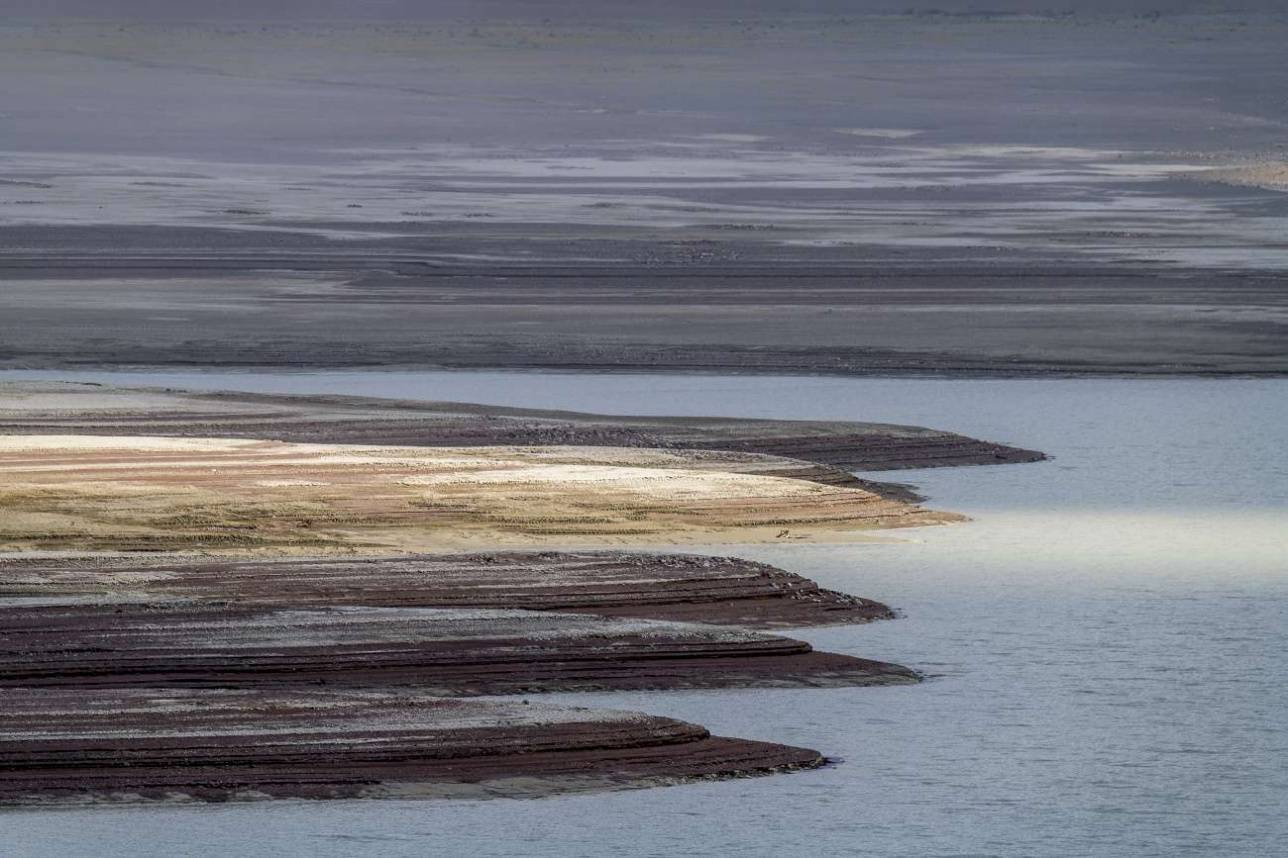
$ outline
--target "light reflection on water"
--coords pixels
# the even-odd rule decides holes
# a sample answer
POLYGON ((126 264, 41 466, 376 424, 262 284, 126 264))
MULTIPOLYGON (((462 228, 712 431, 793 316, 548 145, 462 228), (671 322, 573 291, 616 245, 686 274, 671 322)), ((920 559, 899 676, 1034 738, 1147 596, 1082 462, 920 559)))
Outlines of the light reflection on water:
MULTIPOLYGON (((1259 856, 1275 854, 1288 837, 1288 691, 1283 663, 1288 637, 1288 381, 957 381, 479 374, 343 375, 322 376, 204 375, 211 387, 315 389, 637 413, 709 413, 865 419, 926 424, 1043 449, 1055 460, 1034 465, 913 471, 884 475, 917 484, 936 506, 972 514, 970 524, 897 532, 898 543, 749 547, 739 552, 896 605, 901 621, 799 633, 819 647, 910 664, 932 676, 915 688, 555 695, 551 699, 647 710, 701 722, 718 732, 806 745, 846 760, 831 769, 789 776, 612 794, 494 802, 285 803, 222 807, 11 813, 0 816, 0 855, 66 855, 89 840, 106 856, 211 854, 404 855, 672 855, 676 854, 946 856, 1259 856)), ((161 383, 192 384, 192 375, 161 383)))

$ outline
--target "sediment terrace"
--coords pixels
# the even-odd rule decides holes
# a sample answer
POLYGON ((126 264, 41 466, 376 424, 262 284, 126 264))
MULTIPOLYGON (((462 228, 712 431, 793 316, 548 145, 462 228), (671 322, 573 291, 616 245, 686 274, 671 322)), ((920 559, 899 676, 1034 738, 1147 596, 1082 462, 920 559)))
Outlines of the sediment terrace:
POLYGON ((782 570, 733 558, 610 553, 506 553, 412 557, 218 560, 178 556, 6 557, 0 564, 0 804, 408 796, 535 796, 559 791, 642 786, 790 771, 824 764, 818 751, 711 735, 699 726, 641 714, 508 703, 468 702, 428 696, 608 689, 904 684, 917 681, 915 672, 897 665, 815 651, 805 642, 743 629, 636 617, 702 617, 763 626, 859 622, 892 615, 882 604, 830 591, 782 570))
POLYGON ((350 687, 409 687, 423 693, 456 696, 564 691, 775 686, 861 686, 916 682, 916 674, 902 666, 815 651, 804 641, 747 630, 668 621, 607 618, 576 614, 492 609, 343 607, 295 609, 176 602, 84 604, 71 599, 31 605, 20 601, 0 609, 0 687, 201 687, 279 687, 299 684, 350 687))
POLYGON ((218 800, 287 797, 322 798, 400 796, 529 796, 564 790, 652 785, 696 778, 744 776, 820 766, 825 760, 817 752, 769 743, 714 737, 698 725, 643 714, 537 705, 437 699, 383 692, 132 689, 6 689, 0 713, 0 805, 72 802, 218 800))
POLYGON ((783 628, 866 622, 895 616, 889 607, 879 602, 819 587, 811 580, 769 565, 734 557, 600 551, 596 552, 506 552, 378 557, 245 559, 213 559, 196 557, 85 556, 70 558, 0 558, 0 598, 84 598, 102 601, 207 600, 248 605, 301 608, 351 605, 405 608, 486 607, 687 621, 761 628, 783 628))

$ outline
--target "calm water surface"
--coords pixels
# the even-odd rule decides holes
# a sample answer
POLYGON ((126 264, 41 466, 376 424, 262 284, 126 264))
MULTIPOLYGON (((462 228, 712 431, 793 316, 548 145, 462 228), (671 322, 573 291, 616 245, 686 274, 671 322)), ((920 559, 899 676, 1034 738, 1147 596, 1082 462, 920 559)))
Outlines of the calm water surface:
MULTIPOLYGON (((933 676, 919 687, 870 689, 551 695, 550 700, 642 709, 701 722, 716 732, 808 745, 845 761, 825 770, 788 776, 628 792, 519 801, 282 803, 0 814, 0 856, 285 855, 334 856, 665 856, 678 855, 807 856, 1279 856, 1288 840, 1288 388, 1288 381, 1116 380, 991 381, 347 372, 315 374, 77 374, 76 378, 268 391, 331 391, 632 413, 836 418, 924 424, 1042 449, 1056 458, 1041 464, 900 472, 893 477, 921 486, 933 506, 972 514, 971 524, 899 532, 882 545, 706 548, 766 560, 836 587, 889 601, 905 613, 900 621, 800 633, 820 647, 910 664, 933 676)), ((0 372, 0 378, 50 376, 0 372)))

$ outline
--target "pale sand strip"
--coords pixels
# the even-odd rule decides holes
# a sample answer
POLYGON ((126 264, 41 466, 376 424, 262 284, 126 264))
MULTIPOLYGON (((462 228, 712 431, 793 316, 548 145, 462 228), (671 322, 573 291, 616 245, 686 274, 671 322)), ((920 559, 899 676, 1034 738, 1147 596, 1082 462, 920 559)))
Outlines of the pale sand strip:
POLYGON ((823 485, 798 479, 745 473, 748 455, 611 447, 503 447, 423 448, 291 443, 258 440, 45 435, 0 437, 0 549, 30 549, 275 551, 429 550, 469 546, 590 545, 803 540, 842 541, 861 537, 862 530, 936 523, 960 518, 885 498, 859 488, 823 485))

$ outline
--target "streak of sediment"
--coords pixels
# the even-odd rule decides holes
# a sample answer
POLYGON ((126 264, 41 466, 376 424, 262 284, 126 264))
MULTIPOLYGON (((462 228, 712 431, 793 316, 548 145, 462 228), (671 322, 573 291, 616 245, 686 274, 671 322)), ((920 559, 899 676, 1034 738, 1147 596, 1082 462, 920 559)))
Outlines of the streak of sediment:
MULTIPOLYGON (((765 420, 732 418, 617 416, 460 403, 399 400, 349 396, 256 394, 238 392, 198 393, 167 390, 135 390, 88 385, 26 383, 7 386, 23 399, 21 410, 0 406, 0 434, 100 434, 259 438, 294 442, 459 447, 510 445, 606 446, 737 452, 792 459, 798 477, 831 484, 854 484, 850 471, 1032 462, 1045 457, 1039 452, 922 427, 842 421, 765 420)), ((763 465, 784 474, 793 463, 751 463, 750 472, 763 465)))
POLYGON ((734 557, 597 551, 593 552, 499 552, 359 558, 213 559, 193 557, 148 557, 0 558, 0 598, 162 599, 197 599, 277 607, 370 606, 374 607, 499 608, 586 613, 602 616, 689 621, 759 628, 784 628, 862 622, 893 617, 892 609, 879 602, 819 587, 815 582, 775 567, 734 557))
POLYGON ((815 651, 806 642, 761 632, 669 621, 606 618, 579 614, 491 609, 346 607, 295 609, 180 602, 92 604, 54 603, 0 607, 0 686, 9 687, 263 687, 271 689, 298 684, 349 687, 411 687, 425 693, 456 696, 542 692, 769 686, 856 686, 917 682, 916 673, 898 665, 815 651))
POLYGON ((643 714, 510 703, 436 699, 382 692, 143 689, 8 689, 0 713, 0 805, 239 799, 377 797, 391 794, 445 797, 530 796, 567 790, 641 786, 695 779, 756 775, 820 766, 825 759, 815 751, 762 742, 716 737, 698 725, 643 714))

